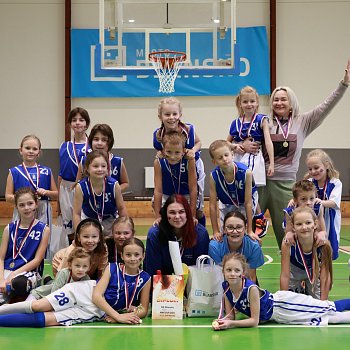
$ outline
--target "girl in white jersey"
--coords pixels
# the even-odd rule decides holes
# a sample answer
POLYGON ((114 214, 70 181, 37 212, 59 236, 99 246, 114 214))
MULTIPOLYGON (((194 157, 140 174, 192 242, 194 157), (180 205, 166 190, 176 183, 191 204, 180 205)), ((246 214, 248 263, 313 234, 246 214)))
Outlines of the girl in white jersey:
POLYGON ((310 152, 309 152, 306 158, 306 163, 308 170, 307 178, 314 183, 317 190, 317 196, 316 203, 321 204, 324 211, 323 215, 326 227, 327 237, 331 245, 333 254, 333 260, 337 259, 339 255, 339 247, 341 224, 341 212, 340 208, 342 189, 342 183, 339 178, 339 173, 335 168, 331 159, 327 153, 320 149, 316 149, 310 152))

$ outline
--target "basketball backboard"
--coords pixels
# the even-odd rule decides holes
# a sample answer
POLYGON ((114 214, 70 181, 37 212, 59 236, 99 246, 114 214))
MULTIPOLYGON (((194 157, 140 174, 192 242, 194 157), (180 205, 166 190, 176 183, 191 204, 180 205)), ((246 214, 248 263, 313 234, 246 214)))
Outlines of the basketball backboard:
POLYGON ((95 61, 98 68, 104 71, 111 71, 111 74, 132 74, 136 75, 149 74, 153 68, 148 56, 150 52, 167 50, 185 52, 186 58, 180 74, 195 74, 199 75, 214 74, 239 74, 238 69, 239 58, 237 54, 236 37, 236 0, 226 1, 220 0, 99 0, 100 19, 99 38, 100 45, 95 50, 95 61))

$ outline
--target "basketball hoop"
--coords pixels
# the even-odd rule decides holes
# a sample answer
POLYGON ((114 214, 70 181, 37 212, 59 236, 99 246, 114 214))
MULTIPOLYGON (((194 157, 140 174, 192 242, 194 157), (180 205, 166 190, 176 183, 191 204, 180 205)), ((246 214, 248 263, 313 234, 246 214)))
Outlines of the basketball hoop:
POLYGON ((186 55, 184 52, 170 51, 159 51, 157 52, 153 52, 149 54, 149 60, 151 61, 159 79, 159 92, 166 93, 170 93, 174 92, 174 84, 179 70, 183 64, 186 59, 186 55))

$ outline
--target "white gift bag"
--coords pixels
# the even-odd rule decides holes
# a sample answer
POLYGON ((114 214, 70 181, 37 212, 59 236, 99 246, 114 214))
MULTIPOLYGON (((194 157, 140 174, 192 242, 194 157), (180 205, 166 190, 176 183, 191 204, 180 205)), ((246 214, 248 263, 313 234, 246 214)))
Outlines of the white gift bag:
POLYGON ((186 288, 188 300, 187 303, 187 311, 188 317, 216 317, 219 313, 223 293, 222 288, 223 276, 222 271, 222 267, 215 264, 214 260, 209 255, 202 255, 197 258, 196 266, 189 266, 189 273, 186 288))

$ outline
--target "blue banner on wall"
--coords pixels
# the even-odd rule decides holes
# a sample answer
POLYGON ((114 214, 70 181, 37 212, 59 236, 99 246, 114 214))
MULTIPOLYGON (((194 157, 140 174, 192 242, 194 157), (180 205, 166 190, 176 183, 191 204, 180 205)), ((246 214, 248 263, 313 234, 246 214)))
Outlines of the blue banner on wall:
MULTIPOLYGON (((181 74, 181 69, 175 84, 175 92, 171 95, 182 96, 211 96, 236 95, 243 86, 250 85, 256 88, 259 94, 265 95, 270 93, 270 83, 269 54, 266 27, 250 27, 248 28, 237 28, 237 41, 239 48, 239 75, 216 75, 206 76, 181 74)), ((84 97, 150 97, 165 96, 158 92, 159 83, 156 75, 143 76, 127 75, 116 77, 104 76, 95 70, 95 49, 98 44, 99 34, 98 29, 73 29, 71 32, 72 96, 77 98, 84 97)), ((211 48, 206 47, 202 42, 207 42, 206 37, 207 33, 195 33, 197 40, 191 40, 191 59, 196 59, 201 62, 210 55, 211 48)), ((139 48, 144 47, 144 37, 139 33, 128 33, 125 45, 128 51, 127 58, 134 61, 127 64, 136 64, 137 57, 131 53, 140 52, 139 48)), ((225 57, 224 50, 221 57, 225 57)))

